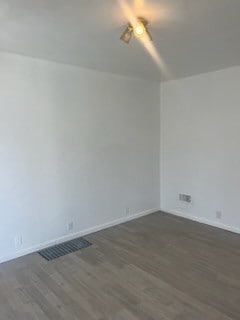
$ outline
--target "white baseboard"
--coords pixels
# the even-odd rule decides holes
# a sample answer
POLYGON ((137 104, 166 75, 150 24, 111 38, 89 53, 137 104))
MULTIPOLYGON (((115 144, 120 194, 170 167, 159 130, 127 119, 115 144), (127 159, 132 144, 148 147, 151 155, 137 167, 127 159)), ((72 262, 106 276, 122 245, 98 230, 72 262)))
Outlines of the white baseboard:
POLYGON ((128 221, 142 217, 161 210, 159 208, 155 208, 155 209, 146 210, 142 212, 136 213, 132 215, 124 217, 102 224, 74 233, 49 241, 18 251, 11 254, 7 256, 0 257, 0 263, 1 263, 21 257, 38 251, 51 246, 77 238, 79 237, 88 235, 110 227, 124 223, 128 221))
POLYGON ((169 209, 162 208, 161 211, 162 212, 168 213, 194 221, 221 229, 232 232, 238 234, 240 234, 240 228, 238 228, 227 225, 214 221, 204 218, 192 215, 187 214, 179 211, 167 210, 169 209))

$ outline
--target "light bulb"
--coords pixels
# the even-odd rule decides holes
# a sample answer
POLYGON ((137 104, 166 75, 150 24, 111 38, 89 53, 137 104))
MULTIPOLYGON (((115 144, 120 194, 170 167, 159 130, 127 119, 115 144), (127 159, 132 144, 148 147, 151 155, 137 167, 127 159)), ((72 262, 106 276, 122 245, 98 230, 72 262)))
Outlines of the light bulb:
POLYGON ((134 33, 137 38, 140 38, 144 36, 146 31, 144 25, 141 23, 139 23, 134 29, 134 33))

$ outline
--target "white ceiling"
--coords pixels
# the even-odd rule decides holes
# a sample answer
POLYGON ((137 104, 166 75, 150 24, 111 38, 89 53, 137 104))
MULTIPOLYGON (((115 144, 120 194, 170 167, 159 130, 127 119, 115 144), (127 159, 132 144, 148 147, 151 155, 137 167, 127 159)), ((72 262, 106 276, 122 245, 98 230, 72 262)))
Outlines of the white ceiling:
MULTIPOLYGON (((0 0, 0 49, 6 51, 13 52, 35 57, 121 74, 160 80, 161 72, 151 57, 137 40, 133 39, 129 46, 118 40, 128 20, 118 2, 123 0, 0 0)), ((240 64, 240 0, 125 0, 133 9, 136 15, 142 15, 150 21, 150 30, 153 36, 155 46, 169 70, 172 78, 182 77, 229 67, 240 64)))

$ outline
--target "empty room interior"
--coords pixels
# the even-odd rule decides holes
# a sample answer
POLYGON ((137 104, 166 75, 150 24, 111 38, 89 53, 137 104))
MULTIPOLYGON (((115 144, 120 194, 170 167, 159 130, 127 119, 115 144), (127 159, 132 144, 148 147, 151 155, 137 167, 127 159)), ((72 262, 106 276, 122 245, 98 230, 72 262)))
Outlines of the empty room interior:
POLYGON ((240 320, 240 39, 240 0, 0 0, 0 320, 240 320))

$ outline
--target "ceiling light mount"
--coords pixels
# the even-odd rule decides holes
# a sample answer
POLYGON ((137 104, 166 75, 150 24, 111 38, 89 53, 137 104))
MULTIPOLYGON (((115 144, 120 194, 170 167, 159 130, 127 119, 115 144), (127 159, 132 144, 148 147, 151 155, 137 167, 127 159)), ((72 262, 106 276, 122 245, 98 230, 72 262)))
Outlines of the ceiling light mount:
POLYGON ((134 20, 134 24, 129 23, 127 27, 120 38, 122 41, 128 44, 130 41, 132 37, 132 34, 134 34, 136 38, 143 39, 147 39, 148 41, 152 41, 152 38, 150 33, 148 29, 148 21, 142 17, 137 17, 136 19, 136 23, 134 20))

